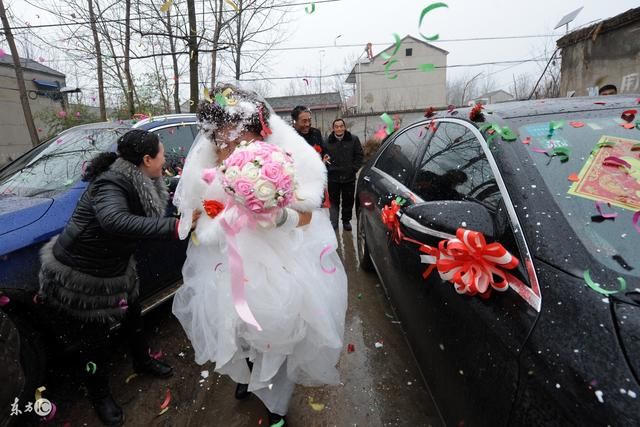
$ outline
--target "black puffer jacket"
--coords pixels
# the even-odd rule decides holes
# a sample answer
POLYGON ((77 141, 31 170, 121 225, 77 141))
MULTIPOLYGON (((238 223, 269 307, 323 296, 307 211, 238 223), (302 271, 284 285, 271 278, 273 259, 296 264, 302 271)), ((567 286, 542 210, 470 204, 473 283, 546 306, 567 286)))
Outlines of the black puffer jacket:
POLYGON ((326 152, 330 157, 330 164, 327 165, 328 171, 328 181, 343 183, 355 181, 356 174, 362 165, 363 155, 362 147, 358 137, 346 131, 342 140, 338 140, 333 132, 329 136, 325 145, 326 152))
POLYGON ((60 235, 44 246, 41 252, 40 294, 47 303, 83 320, 97 320, 106 321, 120 317, 123 312, 120 306, 135 300, 138 295, 137 276, 133 256, 137 242, 143 239, 164 238, 177 238, 177 219, 164 217, 168 198, 166 187, 162 179, 151 179, 142 174, 136 166, 125 160, 118 158, 109 170, 98 176, 86 189, 66 227, 60 235))
MULTIPOLYGON (((83 194, 68 224, 53 249, 55 257, 63 263, 82 272, 101 277, 110 277, 123 274, 139 240, 170 237, 176 233, 176 218, 166 218, 162 217, 166 208, 166 198, 157 201, 165 205, 152 208, 148 201, 144 207, 140 196, 148 198, 153 197, 151 190, 143 190, 146 196, 140 195, 131 177, 112 169, 100 175, 83 194)), ((153 181, 141 182, 142 186, 150 185, 153 181)))

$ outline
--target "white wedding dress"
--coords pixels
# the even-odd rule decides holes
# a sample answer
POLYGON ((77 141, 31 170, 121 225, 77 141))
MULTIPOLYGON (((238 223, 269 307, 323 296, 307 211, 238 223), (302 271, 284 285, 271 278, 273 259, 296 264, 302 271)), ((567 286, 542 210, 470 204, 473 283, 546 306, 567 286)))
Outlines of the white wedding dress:
MULTIPOLYGON (((173 303, 173 313, 180 321, 193 346, 197 363, 214 362, 216 372, 228 375, 237 383, 249 384, 249 389, 260 398, 271 412, 285 415, 295 384, 311 385, 336 384, 339 380, 336 364, 343 347, 343 337, 347 298, 347 278, 341 261, 336 252, 337 241, 325 209, 313 208, 320 205, 326 180, 326 171, 316 152, 285 122, 273 114, 269 123, 273 133, 265 141, 280 146, 293 155, 298 184, 297 201, 292 207, 299 210, 313 210, 312 221, 308 226, 293 228, 244 228, 236 236, 237 247, 243 259, 246 300, 262 331, 244 322, 236 312, 231 292, 231 279, 227 251, 227 237, 219 224, 221 216, 230 220, 230 212, 224 211, 214 219, 202 214, 196 229, 197 241, 190 241, 183 270, 184 285, 178 290, 173 303), (249 370, 246 359, 253 361, 253 370, 249 370)), ((213 199, 223 202, 227 199, 218 179, 208 185, 201 179, 202 171, 215 165, 214 146, 201 133, 187 159, 175 200, 183 215, 182 223, 190 224, 192 210, 201 208, 203 199, 213 199)))

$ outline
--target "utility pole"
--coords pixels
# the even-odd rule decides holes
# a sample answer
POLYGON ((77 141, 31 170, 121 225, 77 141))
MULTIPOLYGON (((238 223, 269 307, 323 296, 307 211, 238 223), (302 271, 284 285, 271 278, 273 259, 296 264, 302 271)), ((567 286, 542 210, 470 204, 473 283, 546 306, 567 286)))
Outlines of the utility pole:
POLYGON ((0 0, 0 18, 2 22, 5 35, 10 48, 14 65, 21 103, 25 119, 31 140, 33 146, 39 145, 39 141, 30 106, 21 65, 19 56, 8 20, 5 7, 2 0, 0 0))

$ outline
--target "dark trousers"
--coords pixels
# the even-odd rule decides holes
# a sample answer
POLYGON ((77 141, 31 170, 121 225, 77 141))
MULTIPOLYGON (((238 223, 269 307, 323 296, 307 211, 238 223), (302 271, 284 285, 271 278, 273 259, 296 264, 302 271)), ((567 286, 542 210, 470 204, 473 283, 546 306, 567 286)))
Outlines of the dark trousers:
MULTIPOLYGON (((109 377, 110 373, 109 360, 113 348, 111 340, 112 334, 109 324, 98 322, 85 322, 67 318, 65 324, 67 338, 78 346, 76 365, 74 369, 76 374, 81 376, 89 391, 90 398, 94 399, 106 397, 110 392, 109 385, 109 377)), ((149 358, 149 347, 144 334, 140 303, 134 303, 128 306, 126 315, 122 322, 121 329, 123 335, 127 342, 134 364, 143 362, 149 358)))
POLYGON ((344 183, 328 181, 328 189, 331 206, 330 209, 330 217, 332 225, 337 228, 339 220, 339 213, 341 208, 342 214, 342 223, 348 223, 351 221, 354 204, 355 186, 355 180, 353 181, 344 183))

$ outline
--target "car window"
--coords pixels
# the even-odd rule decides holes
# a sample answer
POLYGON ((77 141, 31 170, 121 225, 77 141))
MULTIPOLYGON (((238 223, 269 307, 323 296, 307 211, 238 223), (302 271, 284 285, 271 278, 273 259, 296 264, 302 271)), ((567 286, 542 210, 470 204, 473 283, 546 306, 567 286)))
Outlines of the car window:
POLYGON ((152 131, 157 134, 165 149, 165 156, 166 160, 165 167, 166 174, 171 176, 180 175, 183 167, 186 156, 194 140, 197 133, 196 124, 177 124, 177 125, 152 131))
POLYGON ((426 150, 419 164, 415 179, 411 186, 411 190, 426 201, 453 200, 469 200, 477 202, 494 212, 502 199, 493 173, 478 139, 470 129, 462 124, 447 122, 440 122, 431 141, 427 145, 426 150))
POLYGON ((116 144, 118 138, 129 129, 123 128, 91 128, 81 127, 67 131, 47 142, 43 143, 41 147, 20 158, 4 169, 0 175, 0 194, 28 197, 48 193, 54 193, 63 191, 69 188, 80 179, 86 163, 99 153, 108 150, 116 144))
POLYGON ((428 130, 423 126, 415 126, 399 134, 384 150, 376 162, 375 167, 383 171, 403 184, 408 185, 410 180, 413 176, 415 163, 422 147, 427 139, 429 134, 428 130))
MULTIPOLYGON (((634 226, 634 214, 640 210, 640 160, 637 153, 640 146, 640 129, 633 123, 628 123, 618 115, 610 112, 580 113, 571 116, 543 117, 532 117, 515 121, 521 139, 527 139, 531 142, 524 151, 548 188, 548 197, 558 207, 551 210, 554 215, 562 215, 585 249, 606 266, 619 274, 626 274, 638 277, 640 262, 640 238, 634 226), (553 124, 554 132, 549 130, 553 124)), ((585 269, 574 257, 564 257, 568 267, 578 270, 585 269)))

